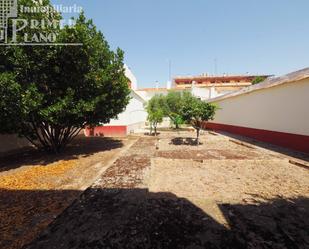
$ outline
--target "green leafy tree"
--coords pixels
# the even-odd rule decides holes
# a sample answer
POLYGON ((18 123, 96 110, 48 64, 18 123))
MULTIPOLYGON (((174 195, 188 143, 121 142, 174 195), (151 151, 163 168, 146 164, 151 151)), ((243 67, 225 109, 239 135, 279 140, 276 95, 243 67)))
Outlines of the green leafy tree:
POLYGON ((258 76, 254 78, 252 82, 253 85, 258 84, 264 81, 265 81, 265 77, 259 76, 258 76))
POLYGON ((186 93, 184 94, 184 98, 183 105, 181 110, 182 114, 182 118, 188 123, 191 124, 196 131, 196 142, 197 146, 199 144, 199 140, 200 132, 202 125, 202 123, 213 119, 215 115, 217 108, 217 106, 213 104, 207 103, 195 97, 191 94, 190 93, 186 93))
POLYGON ((14 132, 14 127, 16 126, 16 122, 21 114, 20 106, 21 104, 21 89, 20 85, 16 82, 13 73, 0 73, 0 111, 1 109, 0 115, 1 131, 4 133, 9 133, 14 132))
POLYGON ((176 129, 179 129, 179 126, 184 123, 181 114, 181 109, 183 100, 182 93, 178 92, 171 92, 166 96, 164 98, 164 103, 163 105, 164 115, 170 118, 176 129))
POLYGON ((155 136, 157 135, 157 125, 163 121, 164 115, 164 111, 162 107, 164 102, 164 96, 160 95, 154 95, 148 102, 146 108, 148 114, 148 118, 147 119, 150 123, 151 130, 150 133, 152 133, 152 127, 154 128, 155 136))
MULTIPOLYGON (((0 133, 17 133, 21 136, 26 138, 38 148, 58 153, 86 126, 92 126, 108 122, 124 110, 129 101, 129 95, 128 80, 124 74, 123 53, 119 48, 116 52, 111 50, 102 33, 98 31, 91 20, 87 20, 82 13, 77 20, 74 28, 67 27, 57 30, 57 42, 72 43, 82 43, 82 46, 17 46, 3 47, 0 52, 0 93, 5 97, 0 100, 0 133)), ((32 1, 28 0, 21 0, 24 5, 31 5, 32 1)), ((32 18, 31 14, 25 15, 20 18, 32 18)), ((54 19, 62 18, 55 14, 54 19)), ((50 3, 45 0, 44 4, 50 3)))

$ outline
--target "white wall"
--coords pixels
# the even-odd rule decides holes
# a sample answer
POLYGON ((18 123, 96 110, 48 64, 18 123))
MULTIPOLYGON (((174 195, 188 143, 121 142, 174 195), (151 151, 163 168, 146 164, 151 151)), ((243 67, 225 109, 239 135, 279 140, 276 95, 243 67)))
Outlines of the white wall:
POLYGON ((309 135, 309 78, 300 81, 296 81, 258 90, 235 96, 230 97, 220 100, 215 100, 221 109, 217 113, 214 122, 224 124, 253 128, 290 133, 304 135, 309 135))
POLYGON ((134 90, 138 89, 137 88, 137 80, 135 76, 127 65, 124 65, 125 70, 125 74, 128 79, 129 77, 129 79, 131 82, 131 88, 134 90))
POLYGON ((141 90, 137 90, 138 94, 143 97, 146 101, 149 101, 153 96, 158 95, 166 95, 168 94, 168 90, 166 89, 161 89, 163 90, 159 89, 161 90, 149 91, 141 90))
POLYGON ((211 95, 211 89, 209 88, 202 88, 194 86, 191 91, 192 95, 193 95, 202 99, 203 100, 209 99, 211 95))
POLYGON ((190 92, 195 96, 202 99, 203 100, 208 100, 208 99, 217 97, 223 95, 227 93, 233 92, 233 90, 228 91, 219 93, 216 89, 215 87, 205 87, 193 86, 192 88, 182 89, 161 89, 148 91, 142 90, 137 90, 138 94, 143 97, 146 101, 150 100, 153 96, 163 94, 161 95, 166 95, 170 92, 172 91, 177 92, 190 92))
POLYGON ((219 96, 223 94, 219 94, 214 87, 202 87, 194 86, 193 88, 183 89, 173 89, 169 90, 167 89, 151 90, 153 91, 137 90, 137 91, 145 100, 149 101, 153 96, 163 94, 161 95, 166 95, 170 92, 174 91, 175 92, 190 92, 195 96, 200 98, 204 100, 206 100, 210 98, 214 98, 219 96))
POLYGON ((147 118, 147 113, 144 108, 144 104, 142 100, 133 93, 131 91, 131 99, 124 112, 118 115, 118 119, 111 120, 111 122, 107 125, 113 125, 118 126, 116 125, 126 126, 141 123, 145 123, 145 122, 147 118))
POLYGON ((227 93, 229 93, 233 91, 228 91, 220 93, 217 92, 215 87, 202 87, 194 86, 191 91, 192 94, 197 97, 202 99, 203 100, 207 100, 209 99, 218 97, 227 93))

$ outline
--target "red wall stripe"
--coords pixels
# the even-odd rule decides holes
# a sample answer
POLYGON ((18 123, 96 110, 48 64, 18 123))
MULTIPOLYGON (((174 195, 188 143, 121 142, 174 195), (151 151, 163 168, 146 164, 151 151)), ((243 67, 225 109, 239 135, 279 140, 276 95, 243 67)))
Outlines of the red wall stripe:
POLYGON ((284 147, 302 152, 309 153, 309 136, 281 132, 266 130, 252 128, 236 126, 216 123, 210 122, 206 122, 206 128, 213 130, 224 131, 240 135, 248 137, 264 142, 284 147))
POLYGON ((86 128, 85 131, 85 135, 88 136, 108 136, 106 137, 115 136, 126 136, 127 134, 127 126, 97 126, 99 127, 90 128, 86 128))

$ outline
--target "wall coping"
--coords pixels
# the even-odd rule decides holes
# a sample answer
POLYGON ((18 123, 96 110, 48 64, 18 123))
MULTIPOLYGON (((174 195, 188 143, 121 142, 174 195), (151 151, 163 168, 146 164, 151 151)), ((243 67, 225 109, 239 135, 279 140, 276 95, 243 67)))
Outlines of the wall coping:
POLYGON ((234 92, 228 93, 224 95, 210 99, 206 100, 206 102, 214 102, 234 97, 241 95, 250 93, 256 91, 265 89, 277 86, 288 83, 295 82, 308 78, 309 78, 309 67, 308 67, 301 70, 290 73, 280 77, 270 78, 261 83, 247 87, 243 88, 240 90, 234 92))

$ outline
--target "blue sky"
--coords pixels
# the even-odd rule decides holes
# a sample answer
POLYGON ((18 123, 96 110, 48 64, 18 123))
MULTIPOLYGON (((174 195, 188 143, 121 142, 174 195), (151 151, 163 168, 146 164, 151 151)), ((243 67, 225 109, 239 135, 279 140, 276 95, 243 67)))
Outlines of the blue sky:
POLYGON ((217 73, 240 74, 250 73, 255 74, 271 74, 280 75, 309 66, 309 0, 303 0, 148 0, 53 0, 52 3, 60 3, 64 5, 77 4, 83 7, 87 17, 93 19, 98 28, 102 31, 112 48, 119 47, 125 51, 125 61, 137 77, 139 87, 154 87, 156 81, 160 81, 160 86, 164 86, 169 77, 168 60, 172 60, 172 75, 194 75, 208 72, 212 74, 215 72, 215 58, 217 62, 217 73))

